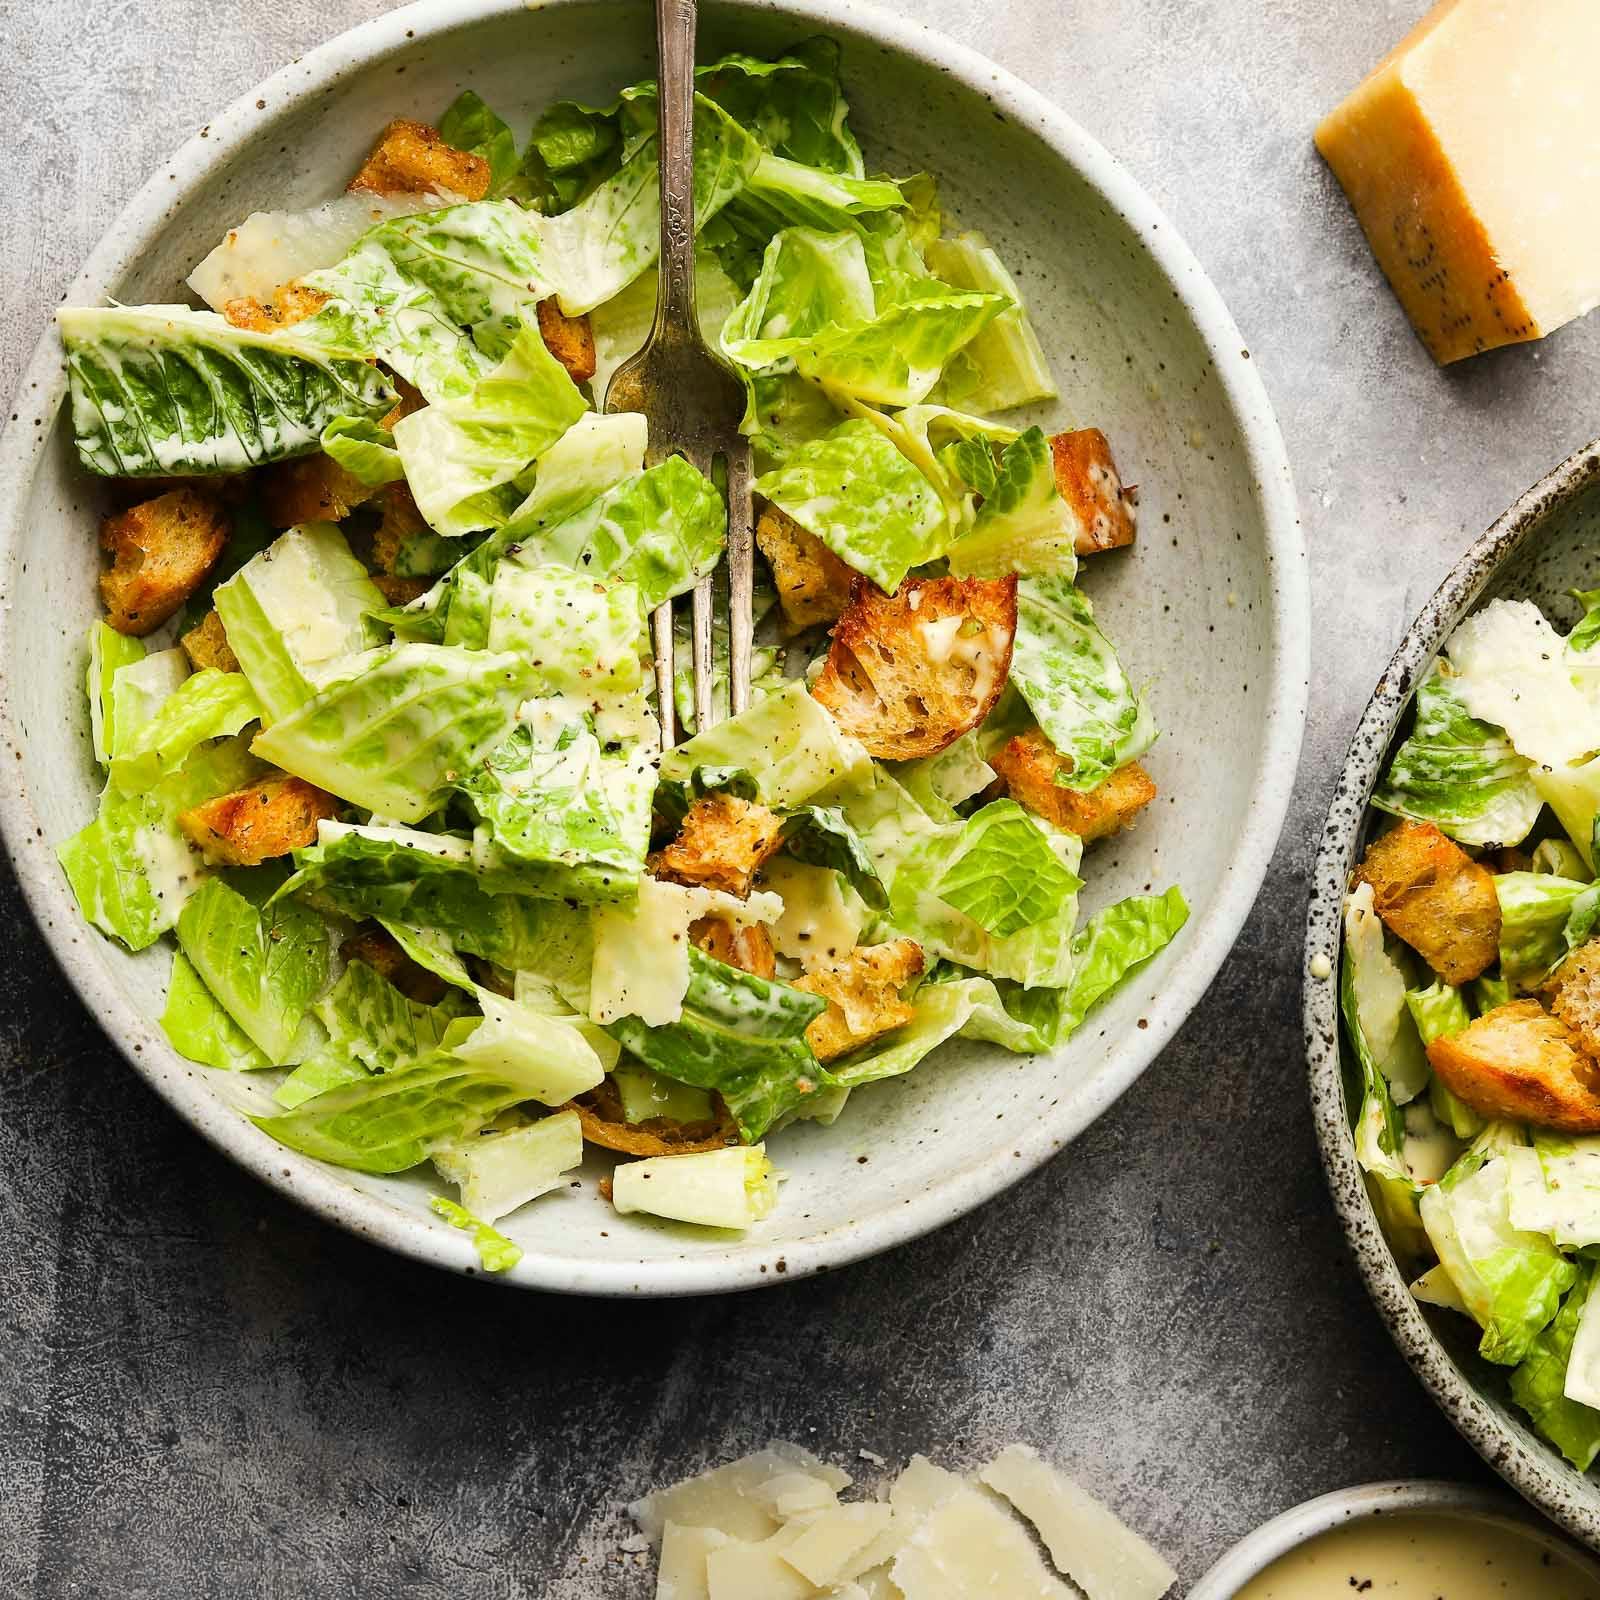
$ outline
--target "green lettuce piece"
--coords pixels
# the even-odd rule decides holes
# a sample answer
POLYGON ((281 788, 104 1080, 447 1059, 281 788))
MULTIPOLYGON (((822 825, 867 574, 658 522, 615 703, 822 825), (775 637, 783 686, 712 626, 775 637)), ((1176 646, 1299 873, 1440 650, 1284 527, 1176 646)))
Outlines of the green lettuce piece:
POLYGON ((253 748, 258 755, 352 803, 404 822, 418 821, 443 802, 456 776, 506 737, 519 704, 530 692, 537 669, 514 656, 412 643, 399 643, 349 659, 344 665, 349 675, 323 687, 310 701, 257 736, 253 748))
POLYGON ((791 680, 741 713, 662 753, 659 771, 663 780, 688 781, 699 768, 724 768, 749 773, 760 799, 772 809, 787 810, 817 797, 822 804, 871 779, 873 762, 859 742, 841 733, 830 714, 813 699, 802 682, 791 680))
POLYGON ((1344 964, 1356 1009, 1352 1030, 1359 1029, 1364 1047, 1383 1076, 1395 1105, 1406 1105, 1425 1090, 1430 1075, 1423 1044, 1409 1004, 1407 975, 1396 956, 1400 946, 1391 944, 1374 909, 1372 886, 1362 883, 1346 902, 1344 964))
POLYGON ((1541 1129, 1534 1134, 1532 1148, 1516 1148, 1505 1153, 1510 1166, 1511 1218, 1516 1227, 1548 1235, 1561 1248, 1581 1248, 1600 1245, 1600 1139, 1569 1136, 1541 1129))
POLYGON ((261 1070, 273 1065, 218 1002, 182 953, 175 954, 161 1025, 173 1047, 187 1059, 221 1070, 261 1070))
POLYGON ((777 371, 747 374, 748 406, 740 429, 750 438, 755 464, 765 473, 786 464, 797 451, 815 442, 834 429, 842 419, 840 410, 822 386, 794 372, 777 371))
POLYGON ((1089 600, 1067 579, 1056 576, 1029 576, 1018 580, 1018 619, 1011 666, 1011 679, 1055 748, 1074 763, 1071 772, 1057 781, 1078 791, 1091 788, 1146 751, 1158 735, 1146 703, 1134 689, 1113 648, 1095 622, 1089 600))
POLYGON ((505 1111, 529 1098, 528 1082, 520 1068, 468 1063, 445 1049, 399 1069, 331 1088, 284 1115, 253 1118, 257 1126, 290 1148, 332 1164, 371 1173, 386 1174, 408 1170, 426 1160, 438 1142, 466 1137, 505 1111))
POLYGON ((1451 677, 1437 665, 1417 689, 1414 728, 1396 753, 1372 800, 1375 805, 1389 813, 1435 824, 1447 835, 1468 846, 1515 845, 1528 836, 1544 803, 1529 776, 1529 765, 1499 728, 1471 717, 1451 677))
POLYGON ((1476 1144, 1420 1200, 1420 1214, 1430 1242, 1469 1311, 1484 1332, 1478 1349, 1486 1360, 1514 1367, 1526 1357, 1538 1335, 1557 1314, 1561 1298, 1576 1280, 1576 1270, 1547 1237, 1515 1228, 1510 1219, 1510 1163, 1476 1144))
POLYGON ((862 239, 856 231, 825 232, 812 228, 790 228, 773 238, 765 249, 762 269, 749 292, 729 317, 721 332, 721 349, 729 359, 756 372, 780 363, 789 363, 816 338, 871 323, 877 313, 875 291, 862 239))
POLYGON ((160 706, 153 716, 127 738, 118 738, 110 764, 111 783, 126 794, 146 790, 179 768, 199 743, 236 734, 260 717, 261 709, 247 680, 241 673, 205 668, 186 679, 160 706))
POLYGON ((631 1125, 663 1117, 679 1123, 693 1123, 712 1120, 714 1116, 712 1097, 708 1091, 667 1079, 636 1062, 620 1061, 610 1076, 617 1093, 625 1121, 631 1125))
POLYGON ((56 314, 67 357, 75 445, 85 469, 104 476, 169 476, 235 472, 317 450, 323 429, 337 417, 382 415, 396 398, 381 373, 350 351, 335 354, 287 329, 268 336, 236 328, 214 313, 175 306, 150 307, 63 308, 56 314))
POLYGON ((837 872, 870 908, 881 910, 887 907, 889 896, 860 834, 837 807, 804 806, 788 814, 783 820, 782 835, 786 854, 804 865, 827 868, 837 872))
MULTIPOLYGON (((623 142, 618 129, 621 101, 608 110, 583 106, 573 102, 554 102, 534 122, 522 159, 520 176, 538 210, 552 216, 571 208, 584 194, 618 170, 623 156, 623 142)), ((648 133, 640 130, 629 141, 634 148, 648 133)))
POLYGON ((613 1173, 613 1207, 621 1215, 639 1212, 701 1226, 726 1229, 744 1229, 768 1215, 777 1201, 778 1177, 761 1144, 631 1161, 618 1166, 613 1173))
MULTIPOLYGON (((1078 570, 1075 546, 1080 521, 1057 489, 1050 443, 1040 428, 1032 427, 1004 448, 992 484, 983 490, 985 496, 970 531, 950 548, 951 573, 993 578, 1013 571, 1026 575, 1044 574, 1070 581, 1078 570)), ((993 460, 979 441, 965 441, 955 449, 969 451, 967 471, 972 470, 971 460, 993 460)))
MULTIPOLYGON (((1471 1016, 1463 991, 1440 980, 1426 987, 1408 989, 1404 1000, 1424 1047, 1440 1037, 1448 1037, 1463 1030, 1470 1024, 1471 1016)), ((1484 1129, 1485 1119, 1457 1097, 1436 1077, 1430 1077, 1428 1088, 1429 1103, 1436 1118, 1459 1138, 1472 1139, 1484 1129)))
POLYGON ((524 497, 513 482, 587 410, 587 403, 560 363, 550 354, 531 315, 518 331, 505 358, 464 396, 436 402, 397 421, 392 432, 404 473, 423 518, 441 535, 452 537, 505 523, 524 497))
POLYGON ((448 938, 441 930, 412 927, 402 922, 380 919, 383 927, 396 941, 405 955, 420 966, 459 989, 476 994, 477 987, 461 958, 457 956, 448 938))
POLYGON ((1550 837, 1539 842, 1532 852, 1532 868, 1534 872, 1575 879, 1583 879, 1589 876, 1589 869, 1582 853, 1568 840, 1550 837))
POLYGON ((516 1266, 523 1256, 521 1248, 486 1222, 481 1220, 459 1204, 440 1195, 430 1199, 430 1208, 454 1227, 471 1233, 480 1263, 485 1271, 492 1273, 507 1271, 516 1266))
POLYGON ((982 233, 969 232, 928 242, 924 253, 931 271, 955 288, 999 293, 1012 304, 953 357, 944 374, 942 390, 950 405, 987 414, 1054 399, 1058 393, 1047 359, 1031 323, 1016 283, 982 233))
POLYGON ((971 919, 988 934, 1002 939, 1051 917, 1064 899, 1072 899, 1082 882, 1062 862, 1031 815, 1012 799, 999 799, 983 807, 966 822, 961 849, 932 886, 935 896, 971 919))
POLYGON ((1536 983, 1567 955, 1569 947, 1564 931, 1579 899, 1591 888, 1588 884, 1541 873, 1523 871, 1495 875, 1494 884, 1501 911, 1500 964, 1502 977, 1514 986, 1536 983))
POLYGON ((1594 1266, 1587 1262, 1578 1264, 1576 1280, 1552 1322, 1533 1339, 1527 1354, 1509 1377, 1510 1390, 1513 1401, 1527 1413, 1538 1432, 1557 1448, 1579 1472, 1586 1472, 1600 1452, 1600 1410, 1567 1397, 1565 1390, 1575 1342, 1593 1284, 1594 1266))
POLYGON ((108 699, 103 713, 112 727, 106 747, 108 762, 134 749, 142 733, 172 696, 178 692, 190 674, 190 665, 186 654, 178 647, 146 654, 112 671, 108 699))
POLYGON ((627 700, 642 688, 644 680, 641 658, 647 647, 639 590, 629 583, 602 583, 589 575, 561 566, 529 566, 512 557, 499 564, 492 583, 487 644, 491 652, 516 652, 536 667, 539 695, 568 696, 593 710, 609 702, 627 700))
POLYGON ((432 930, 446 935, 457 950, 477 955, 509 970, 560 971, 568 991, 579 978, 587 985, 589 918, 559 902, 488 892, 481 886, 470 840, 400 828, 323 823, 317 844, 295 853, 295 873, 279 893, 302 895, 354 919, 377 917, 392 933, 404 926, 403 949, 448 980, 455 981, 437 955, 426 961, 410 941, 432 930))
POLYGON ((179 812, 247 783, 261 771, 240 740, 229 740, 198 748, 177 773, 137 796, 125 796, 109 785, 101 797, 96 819, 58 847, 57 855, 86 920, 133 951, 146 948, 176 923, 180 912, 206 873, 176 825, 179 812))
POLYGON ((321 440, 322 451, 366 487, 379 488, 389 483, 404 480, 405 472, 393 433, 371 418, 339 418, 325 427, 321 440))
POLYGON ((214 603, 245 676, 259 701, 263 721, 270 724, 286 717, 310 701, 318 689, 353 656, 379 645, 384 634, 370 614, 383 605, 383 597, 334 524, 313 522, 285 532, 215 590, 214 603))
POLYGON ((755 491, 816 536, 852 568, 865 574, 887 593, 892 593, 910 570, 943 555, 948 527, 943 505, 932 485, 874 426, 860 419, 849 419, 819 439, 794 451, 783 466, 756 479, 755 491))
POLYGON ((1072 975, 1063 993, 1059 1019, 1053 1032, 1058 1042, 1073 1033, 1089 1010, 1124 981, 1131 972, 1165 948, 1187 922, 1189 910, 1180 888, 1172 886, 1160 895, 1132 895, 1095 913, 1074 937, 1072 975))
POLYGON ((567 1110, 529 1122, 519 1120, 507 1126, 518 1113, 497 1120, 497 1124, 462 1139, 448 1140, 434 1147, 431 1159, 442 1177, 460 1188, 462 1205, 473 1216, 491 1223, 562 1184, 565 1174, 581 1164, 584 1158, 581 1124, 576 1112, 567 1110))
POLYGON ((930 816, 939 821, 957 821, 956 808, 980 793, 996 781, 996 774, 983 758, 975 731, 963 735, 936 755, 896 765, 893 770, 896 778, 930 816))
POLYGON ((622 1046, 662 1076, 720 1093, 747 1144, 756 1142, 779 1117, 795 1109, 830 1082, 803 1034, 807 1025, 827 1007, 823 998, 735 969, 693 948, 689 949, 690 981, 679 1020, 655 1028, 630 1015, 608 1024, 608 1031, 622 1046))
POLYGON ((974 492, 983 493, 994 480, 994 451, 1017 440, 1019 431, 1006 424, 932 404, 915 405, 893 412, 866 405, 849 396, 836 396, 849 415, 876 428, 931 483, 939 495, 951 533, 971 527, 976 515, 974 492))
POLYGON ((87 693, 90 710, 92 744, 96 760, 103 765, 108 764, 117 738, 113 685, 119 669, 137 664, 145 658, 145 648, 141 640, 123 635, 98 618, 90 627, 87 693))
MULTIPOLYGON (((300 1025, 327 982, 330 968, 329 928, 316 913, 292 901, 278 899, 261 906, 219 877, 208 878, 185 904, 176 924, 180 948, 202 981, 235 1022, 275 1066, 292 1060, 300 1025)), ((279 875, 263 868, 233 876, 250 887, 274 885, 279 875)))
POLYGON ((1567 646, 1570 651, 1578 653, 1587 652, 1600 638, 1600 590, 1574 590, 1570 593, 1585 607, 1585 615, 1567 637, 1567 646))
POLYGON ((855 219, 867 213, 900 209, 907 203, 899 185, 886 179, 867 179, 831 172, 768 154, 759 160, 743 190, 721 214, 737 242, 724 245, 723 255, 743 248, 752 264, 749 282, 757 276, 766 245, 779 231, 799 227, 825 234, 848 232, 856 227, 855 219))
POLYGON ((437 129, 445 143, 480 157, 488 163, 490 171, 489 197, 498 197, 512 188, 521 172, 515 137, 510 127, 470 88, 459 94, 440 118, 437 129))
POLYGON ((528 1098, 556 1107, 596 1087, 604 1078, 607 1065, 614 1065, 618 1056, 614 1041, 581 1018, 556 1015, 537 1006, 503 998, 487 990, 478 991, 485 1019, 453 1048, 459 1058, 471 1064, 514 1071, 524 1078, 528 1098), (605 1048, 604 1057, 590 1039, 591 1032, 605 1048))

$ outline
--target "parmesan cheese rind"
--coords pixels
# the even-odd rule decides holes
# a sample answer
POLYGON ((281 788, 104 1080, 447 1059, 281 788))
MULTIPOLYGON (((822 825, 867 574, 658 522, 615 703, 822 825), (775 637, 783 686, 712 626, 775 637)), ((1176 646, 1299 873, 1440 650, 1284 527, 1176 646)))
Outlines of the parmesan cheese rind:
POLYGON ((980 1472, 982 1481, 998 1492, 1034 1525, 1058 1569, 1070 1576, 1091 1600, 1159 1600, 1176 1581, 1176 1573, 1161 1555, 1072 1479, 1061 1473, 1026 1445, 1012 1445, 980 1472))

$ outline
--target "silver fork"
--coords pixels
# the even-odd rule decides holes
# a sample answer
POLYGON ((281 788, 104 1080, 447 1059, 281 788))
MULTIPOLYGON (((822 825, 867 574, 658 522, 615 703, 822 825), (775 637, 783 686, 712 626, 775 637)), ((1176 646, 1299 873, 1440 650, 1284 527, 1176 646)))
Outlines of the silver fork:
MULTIPOLYGON (((661 238, 658 295, 653 325, 643 348, 614 371, 605 395, 605 410, 641 412, 648 418, 648 465, 679 455, 709 477, 719 456, 725 465, 728 514, 726 557, 729 586, 729 702, 733 715, 749 706, 752 645, 752 473, 749 441, 739 432, 746 399, 743 381, 704 342, 696 309, 693 171, 693 115, 696 0, 656 0, 658 79, 661 238)), ((696 728, 703 729, 714 721, 712 652, 714 573, 698 581, 692 595, 692 643, 696 728)), ((677 743, 672 602, 668 599, 653 612, 654 664, 664 748, 677 743)))

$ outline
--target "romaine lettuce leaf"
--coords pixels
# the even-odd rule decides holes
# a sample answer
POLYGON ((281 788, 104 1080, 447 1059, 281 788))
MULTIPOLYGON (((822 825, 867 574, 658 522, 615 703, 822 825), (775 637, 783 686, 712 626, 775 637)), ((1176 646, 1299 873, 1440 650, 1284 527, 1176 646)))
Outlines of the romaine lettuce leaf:
POLYGON ((982 757, 975 731, 963 735, 936 755, 915 761, 896 764, 893 770, 896 778, 930 816, 939 821, 957 820, 956 808, 980 793, 994 783, 997 775, 982 757))
POLYGON ((1055 1042, 1066 1039, 1080 1024, 1089 1010, 1117 987, 1138 967, 1168 945, 1188 920, 1189 911, 1181 889, 1174 885, 1160 895, 1133 895, 1095 912, 1074 937, 1072 975, 1063 995, 1059 1018, 1052 1032, 1055 1042))
POLYGON ((1018 580, 1018 619, 1009 676, 1055 748, 1074 763, 1069 774, 1057 780, 1074 789, 1090 789, 1150 747, 1158 733, 1144 699, 1134 689, 1111 644, 1095 622, 1089 601, 1066 577, 1032 576, 1018 580))
POLYGON ((617 1166, 613 1175, 613 1206, 620 1215, 640 1212, 677 1221, 724 1229, 744 1229, 769 1214, 777 1199, 778 1177, 761 1144, 647 1159, 617 1166))
POLYGON ((442 1196, 433 1196, 429 1207, 452 1226, 472 1234, 474 1246, 483 1269, 490 1273, 507 1271, 516 1266, 523 1256, 521 1248, 500 1232, 462 1206, 442 1196))
POLYGON ((1576 1344, 1581 1326, 1596 1326, 1594 1315, 1585 1313, 1593 1285, 1594 1265, 1586 1262, 1578 1265, 1578 1276, 1555 1318, 1532 1342, 1527 1354, 1509 1378, 1511 1397, 1529 1416, 1538 1432, 1558 1448, 1579 1472, 1586 1472, 1600 1452, 1600 1411, 1567 1396, 1570 1369, 1580 1364, 1576 1344))
POLYGON ((623 1046, 661 1075, 720 1093, 747 1144, 756 1142, 779 1117, 795 1109, 830 1083, 804 1036, 805 1027, 827 1007, 825 999, 735 969, 692 947, 688 951, 690 978, 679 1018, 654 1027, 634 1016, 620 1017, 607 1028, 623 1046))
POLYGON ((511 1126, 491 1126, 464 1138, 445 1141, 434 1147, 431 1158, 440 1175, 460 1188, 461 1203, 471 1215, 491 1223, 561 1184, 566 1173, 583 1162, 583 1142, 579 1116, 570 1110, 511 1126))
POLYGON ((1074 897, 1082 882, 1061 861, 1032 817, 1015 800, 999 799, 981 808, 963 826, 961 846, 932 886, 932 892, 947 905, 966 915, 992 937, 1003 939, 1054 915, 1063 901, 1074 897))
POLYGON ((563 566, 530 566, 513 557, 499 564, 492 583, 487 645, 491 651, 517 653, 536 668, 536 693, 545 696, 568 696, 591 711, 604 703, 636 695, 644 681, 641 657, 647 648, 643 612, 638 590, 630 583, 603 583, 589 574, 563 566))
POLYGON ((1582 653, 1591 649, 1596 642, 1600 642, 1600 590, 1574 590, 1570 593, 1585 607, 1585 615, 1567 637, 1568 650, 1575 653, 1582 653))
POLYGON ((393 433, 378 422, 368 418, 339 418, 324 429, 321 441, 323 452, 366 487, 379 488, 389 483, 404 480, 405 474, 393 433))
POLYGON ((932 485, 874 426, 858 418, 843 421, 823 437, 792 452, 782 466, 757 478, 754 490, 817 537, 852 568, 867 575, 887 593, 892 593, 910 570, 943 555, 948 527, 943 505, 932 485))
POLYGON ((384 633, 369 615, 383 605, 383 598, 334 523, 312 523, 285 532, 216 589, 213 601, 244 673, 260 704, 263 721, 270 724, 301 708, 350 657, 379 645, 384 633))
POLYGON ((838 874, 867 906, 880 910, 888 906, 887 892, 861 836, 838 807, 803 806, 785 816, 782 828, 783 847, 789 857, 804 865, 830 869, 838 874))
POLYGON ((478 991, 484 1020, 453 1049, 460 1059, 490 1071, 514 1072, 526 1083, 526 1098, 556 1107, 597 1086, 605 1076, 606 1062, 616 1060, 614 1047, 603 1060, 576 1020, 552 1015, 533 1006, 506 999, 487 990, 478 991))
POLYGON ((1390 949, 1383 924, 1374 910, 1372 886, 1364 883, 1349 896, 1344 915, 1345 941, 1344 964, 1352 994, 1354 1013, 1348 1020, 1353 1033, 1358 1029, 1364 1046, 1384 1078, 1395 1106, 1404 1105, 1415 1099, 1427 1085, 1430 1073, 1423 1047, 1408 1001, 1407 975, 1390 949))
POLYGON ((852 231, 857 217, 872 212, 901 209, 906 202, 899 186, 888 179, 868 179, 830 172, 769 154, 761 157, 743 190, 721 214, 734 236, 742 240, 758 262, 771 238, 785 229, 799 227, 826 234, 852 231))
POLYGON ((141 640, 129 637, 113 629, 102 620, 97 619, 90 628, 86 692, 90 710, 92 743, 95 759, 102 765, 108 764, 117 738, 116 716, 113 688, 116 675, 121 668, 135 665, 145 658, 145 648, 141 640))
POLYGON ((506 522, 524 496, 512 483, 586 411, 587 403, 560 363, 550 354, 531 315, 526 317, 503 360, 465 395, 436 402, 396 422, 393 435, 406 478, 422 516, 435 531, 449 538, 506 522))
MULTIPOLYGON (((327 983, 330 968, 329 929, 318 914, 291 900, 277 899, 261 905, 218 877, 208 878, 185 904, 176 924, 180 948, 210 992, 274 1066, 294 1060, 297 1033, 312 1003, 327 983)), ((234 881, 252 888, 274 886, 281 876, 265 868, 234 874, 234 881)))
POLYGON ((161 1026, 175 1049, 186 1058, 222 1070, 262 1070, 273 1065, 217 1001, 182 952, 175 954, 161 1026))
POLYGON ((439 119, 438 128, 441 139, 453 147, 479 156, 488 163, 490 171, 489 197, 498 197, 512 188, 521 171, 515 136, 510 128, 475 91, 468 89, 459 94, 439 119))
POLYGON ((1521 871, 1494 875, 1494 884, 1501 917, 1499 944, 1501 976, 1514 986, 1531 986, 1544 977, 1570 951, 1565 929, 1578 901, 1591 889, 1590 884, 1543 873, 1521 871))
MULTIPOLYGON (((1441 1037, 1447 1037, 1463 1030, 1470 1024, 1471 1014, 1462 991, 1439 980, 1425 987, 1407 989, 1406 1004, 1424 1047, 1441 1037)), ((1429 1103, 1436 1118, 1459 1138, 1472 1139, 1484 1129, 1485 1119, 1459 1099, 1435 1076, 1428 1083, 1429 1103)))
POLYGON ((1518 754, 1502 730, 1469 715, 1453 676, 1437 665, 1417 689, 1414 728, 1396 753, 1373 797, 1373 804, 1393 814, 1433 823, 1451 837, 1468 846, 1515 845, 1528 836, 1544 803, 1529 775, 1530 762, 1518 754))
MULTIPOLYGON (((972 529, 950 547, 950 569, 953 574, 994 577, 1014 571, 1025 575, 1046 574, 1070 581, 1078 570, 1075 546, 1080 521, 1057 489, 1051 446, 1041 428, 1032 427, 1004 448, 991 485, 982 488, 985 499, 976 512, 972 529)), ((977 461, 991 460, 985 444, 965 440, 956 450, 971 449, 977 461)))
POLYGON ((110 767, 110 782, 125 794, 146 790, 179 769, 199 743, 234 735, 259 718, 262 710, 244 674, 205 668, 188 677, 141 726, 127 736, 116 735, 110 767))
POLYGON ((314 698, 258 735, 253 747, 258 755, 346 800, 402 822, 418 821, 442 803, 455 779, 507 735, 519 704, 532 690, 537 670, 515 656, 400 642, 347 660, 344 676, 320 688, 314 698))
POLYGON ((267 335, 235 328, 214 313, 173 306, 62 309, 56 314, 67 357, 75 444, 82 464, 93 473, 116 476, 168 476, 234 472, 316 450, 325 426, 340 416, 381 416, 396 398, 381 373, 354 350, 332 351, 290 329, 267 335))

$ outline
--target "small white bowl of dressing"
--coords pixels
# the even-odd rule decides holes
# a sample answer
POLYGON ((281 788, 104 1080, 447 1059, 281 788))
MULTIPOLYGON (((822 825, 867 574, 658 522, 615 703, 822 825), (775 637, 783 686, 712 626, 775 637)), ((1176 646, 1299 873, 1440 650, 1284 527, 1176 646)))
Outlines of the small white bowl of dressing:
POLYGON ((1600 1600, 1600 1563, 1517 1502, 1497 1493, 1443 1481, 1411 1480, 1374 1483, 1333 1492, 1289 1510, 1242 1540, 1197 1583, 1187 1600, 1387 1600, 1600 1600))

